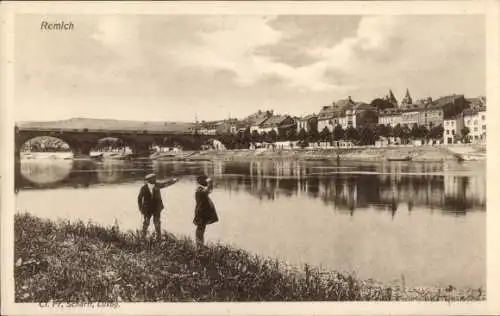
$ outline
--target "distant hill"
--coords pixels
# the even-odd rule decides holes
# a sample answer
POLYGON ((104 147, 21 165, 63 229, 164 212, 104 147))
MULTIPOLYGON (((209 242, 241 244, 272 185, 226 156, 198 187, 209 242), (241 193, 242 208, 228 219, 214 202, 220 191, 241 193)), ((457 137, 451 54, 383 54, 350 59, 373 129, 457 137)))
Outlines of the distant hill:
POLYGON ((103 119, 75 118, 65 120, 53 121, 23 122, 17 122, 16 126, 21 129, 61 130, 59 129, 72 130, 81 130, 86 129, 90 131, 137 131, 160 132, 190 132, 195 127, 195 123, 183 122, 171 122, 149 121, 135 121, 125 120, 103 119))

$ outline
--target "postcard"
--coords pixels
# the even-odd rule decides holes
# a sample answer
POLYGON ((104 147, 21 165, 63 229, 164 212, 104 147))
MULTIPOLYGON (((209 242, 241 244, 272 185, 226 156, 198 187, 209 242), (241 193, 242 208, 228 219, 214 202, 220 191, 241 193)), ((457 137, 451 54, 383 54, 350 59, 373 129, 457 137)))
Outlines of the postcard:
POLYGON ((52 314, 245 315, 477 314, 490 315, 500 313, 499 267, 498 198, 495 187, 498 170, 499 65, 500 1, 220 2, 13 2, 0 6, 2 29, 1 117, 2 315, 52 314))

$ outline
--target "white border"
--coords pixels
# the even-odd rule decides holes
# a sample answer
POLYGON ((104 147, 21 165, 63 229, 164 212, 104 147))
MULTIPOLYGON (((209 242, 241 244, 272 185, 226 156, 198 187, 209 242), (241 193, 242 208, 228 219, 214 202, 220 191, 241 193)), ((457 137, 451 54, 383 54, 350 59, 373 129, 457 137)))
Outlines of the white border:
POLYGON ((1 266, 2 314, 73 314, 92 313, 125 314, 222 315, 230 314, 249 315, 360 314, 380 314, 431 315, 438 314, 459 315, 472 314, 491 315, 500 313, 500 297, 499 279, 500 255, 499 231, 500 215, 497 208, 499 199, 493 180, 500 174, 496 162, 500 160, 500 124, 496 124, 494 118, 500 117, 499 79, 500 75, 499 51, 500 26, 499 22, 500 0, 484 1, 433 1, 339 2, 173 2, 169 3, 149 2, 103 2, 19 2, 1 3, 0 75, 1 82, 0 119, 1 153, 0 157, 1 185, 1 236, 2 262, 1 266), (14 21, 15 15, 24 13, 49 14, 203 14, 248 15, 256 14, 355 15, 485 14, 487 18, 487 65, 488 137, 487 233, 487 301, 475 303, 432 303, 410 302, 406 303, 392 302, 383 303, 367 302, 341 303, 153 303, 121 304, 119 309, 40 309, 37 304, 13 304, 13 215, 15 209, 13 187, 14 176, 13 163, 14 152, 13 131, 13 101, 14 21))

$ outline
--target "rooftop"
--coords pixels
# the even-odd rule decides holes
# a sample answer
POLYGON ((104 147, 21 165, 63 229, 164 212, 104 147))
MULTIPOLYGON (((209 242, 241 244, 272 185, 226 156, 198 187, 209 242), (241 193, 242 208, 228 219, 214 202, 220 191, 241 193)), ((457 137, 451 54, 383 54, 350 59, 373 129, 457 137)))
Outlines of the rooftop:
POLYGON ((272 116, 266 120, 260 125, 263 127, 270 127, 278 125, 290 116, 282 115, 275 115, 273 116, 272 116))

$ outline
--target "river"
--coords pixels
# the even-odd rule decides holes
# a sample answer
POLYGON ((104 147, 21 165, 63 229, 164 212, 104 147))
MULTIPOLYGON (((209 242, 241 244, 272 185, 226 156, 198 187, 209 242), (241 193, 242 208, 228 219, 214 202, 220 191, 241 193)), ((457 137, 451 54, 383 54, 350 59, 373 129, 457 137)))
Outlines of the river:
POLYGON ((180 235, 193 236, 194 228, 192 223, 194 204, 195 176, 203 172, 214 178, 215 186, 212 198, 217 207, 221 222, 207 227, 207 241, 230 244, 257 254, 280 259, 296 265, 308 264, 342 272, 354 273, 362 279, 372 279, 389 284, 399 284, 404 277, 407 286, 427 286, 486 287, 486 185, 485 162, 445 163, 420 163, 398 162, 363 163, 346 162, 336 163, 276 160, 245 162, 198 162, 110 161, 100 162, 40 159, 22 161, 16 177, 16 206, 18 212, 28 212, 44 218, 91 221, 105 225, 118 224, 122 230, 140 228, 141 220, 137 207, 137 195, 145 174, 155 171, 161 177, 178 177, 180 182, 162 191, 166 209, 162 214, 162 226, 170 232, 180 235))

